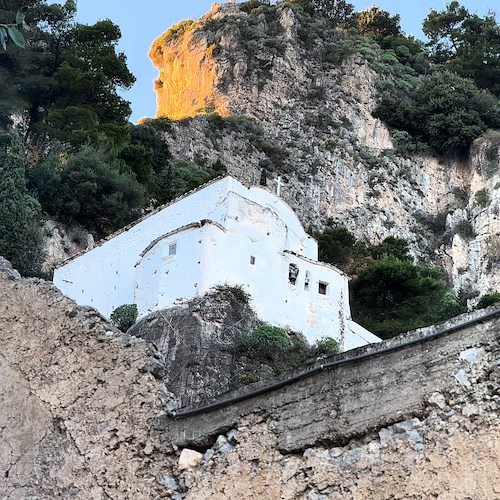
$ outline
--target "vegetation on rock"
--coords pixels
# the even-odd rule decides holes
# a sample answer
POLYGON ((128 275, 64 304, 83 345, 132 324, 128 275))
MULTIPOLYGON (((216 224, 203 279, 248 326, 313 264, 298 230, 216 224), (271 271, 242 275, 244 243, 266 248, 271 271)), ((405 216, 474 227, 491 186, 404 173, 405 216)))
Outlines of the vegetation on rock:
POLYGON ((17 134, 0 136, 0 254, 11 261, 14 267, 24 274, 33 275, 39 275, 41 267, 41 236, 38 221, 40 210, 40 206, 36 199, 29 195, 26 184, 26 164, 24 147, 20 138, 17 134))
POLYGON ((482 296, 476 306, 476 309, 482 309, 498 303, 500 302, 500 292, 495 291, 495 292, 488 293, 482 296))
POLYGON ((298 368, 306 363, 320 357, 332 356, 340 352, 340 345, 334 338, 327 336, 320 338, 311 346, 305 341, 279 327, 264 324, 252 332, 241 337, 236 351, 241 355, 246 356, 253 361, 269 365, 277 373, 290 369, 298 368))
POLYGON ((110 319, 113 324, 123 332, 126 332, 130 327, 134 325, 137 319, 138 315, 138 310, 136 304, 125 304, 116 308, 111 314, 110 319))

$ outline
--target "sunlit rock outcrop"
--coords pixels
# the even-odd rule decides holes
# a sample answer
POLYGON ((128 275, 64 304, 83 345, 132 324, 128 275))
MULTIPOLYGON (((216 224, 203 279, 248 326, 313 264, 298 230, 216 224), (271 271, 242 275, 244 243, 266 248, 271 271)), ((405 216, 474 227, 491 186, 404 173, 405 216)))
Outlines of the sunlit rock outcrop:
POLYGON ((188 21, 176 25, 158 38, 151 47, 150 56, 154 64, 159 70, 159 75, 155 83, 155 89, 157 93, 157 117, 165 117, 176 120, 194 116, 206 112, 216 112, 222 115, 228 115, 227 102, 217 89, 218 79, 217 65, 213 55, 216 46, 209 43, 204 35, 195 30, 198 24, 188 21))

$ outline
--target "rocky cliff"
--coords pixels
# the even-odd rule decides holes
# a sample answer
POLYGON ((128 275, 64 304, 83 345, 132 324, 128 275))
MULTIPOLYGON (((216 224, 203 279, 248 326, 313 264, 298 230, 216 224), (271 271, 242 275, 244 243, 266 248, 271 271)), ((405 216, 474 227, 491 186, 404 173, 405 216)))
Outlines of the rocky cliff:
POLYGON ((146 340, 156 346, 163 360, 163 382, 175 396, 171 407, 181 407, 210 400, 234 388, 262 378, 267 379, 272 378, 273 372, 269 366, 259 366, 242 363, 235 354, 242 335, 252 332, 262 323, 248 304, 248 299, 242 290, 236 287, 221 287, 201 297, 196 297, 177 306, 150 314, 132 327, 128 333, 146 340))
POLYGON ((380 47, 358 39, 354 47, 347 33, 316 21, 312 24, 283 1, 275 6, 261 6, 252 10, 247 4, 215 4, 210 12, 198 22, 179 23, 153 43, 150 56, 159 70, 157 118, 172 119, 165 127, 165 138, 174 155, 208 165, 221 161, 231 174, 249 183, 267 183, 268 189, 274 189, 274 180, 280 175, 283 182, 282 197, 296 210, 306 227, 321 227, 330 219, 348 227, 360 239, 377 242, 391 234, 409 239, 415 256, 444 267, 457 291, 463 289, 471 299, 500 287, 500 225, 498 217, 500 198, 500 134, 492 130, 474 144, 468 160, 437 159, 431 156, 401 155, 394 147, 389 130, 372 113, 378 98, 381 82, 391 80, 391 69, 385 64, 380 47))

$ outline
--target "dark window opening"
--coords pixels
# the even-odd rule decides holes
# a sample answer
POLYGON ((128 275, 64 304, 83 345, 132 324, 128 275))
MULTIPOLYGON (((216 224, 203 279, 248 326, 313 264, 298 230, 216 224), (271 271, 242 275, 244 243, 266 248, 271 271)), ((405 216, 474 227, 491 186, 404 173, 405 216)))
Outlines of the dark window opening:
POLYGON ((169 245, 168 255, 171 256, 176 255, 177 244, 175 243, 169 245))
POLYGON ((327 295, 327 290, 328 284, 323 282, 319 282, 318 292, 323 295, 327 295))
POLYGON ((250 263, 251 265, 255 265, 255 256, 250 256, 250 263))
POLYGON ((310 275, 309 271, 306 271, 304 283, 304 290, 309 290, 310 276, 310 275))
POLYGON ((292 262, 289 266, 289 282, 294 285, 295 285, 298 277, 299 272, 299 268, 294 264, 292 262))

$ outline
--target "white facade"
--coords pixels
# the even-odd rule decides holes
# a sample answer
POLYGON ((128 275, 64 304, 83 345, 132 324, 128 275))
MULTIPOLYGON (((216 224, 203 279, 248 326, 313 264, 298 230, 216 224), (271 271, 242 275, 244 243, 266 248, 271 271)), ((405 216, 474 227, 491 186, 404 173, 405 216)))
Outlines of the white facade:
POLYGON ((95 248, 68 261, 54 272, 54 282, 63 292, 80 304, 93 306, 108 318, 115 308, 124 304, 137 303, 140 318, 154 311, 170 307, 181 300, 204 294, 217 284, 240 285, 251 295, 251 304, 261 320, 304 333, 310 342, 325 335, 337 338, 345 350, 381 340, 352 321, 350 315, 347 277, 333 267, 318 262, 317 242, 306 233, 292 209, 278 197, 259 187, 246 187, 229 176, 205 186, 181 198, 110 237, 95 248))

